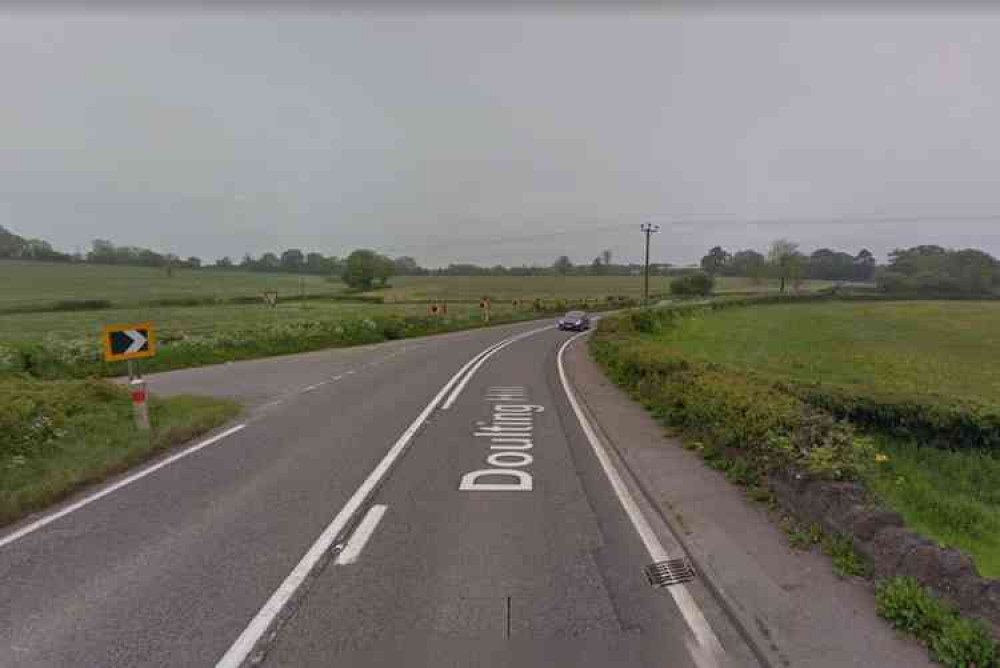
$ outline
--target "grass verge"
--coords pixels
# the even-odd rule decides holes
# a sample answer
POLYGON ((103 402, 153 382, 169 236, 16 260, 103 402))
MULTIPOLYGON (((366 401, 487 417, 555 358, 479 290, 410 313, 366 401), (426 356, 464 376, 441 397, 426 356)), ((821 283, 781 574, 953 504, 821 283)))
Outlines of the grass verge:
POLYGON ((953 607, 935 597, 912 578, 896 577, 881 581, 876 588, 877 612, 897 629, 915 636, 927 646, 933 658, 940 663, 951 668, 996 668, 1000 663, 997 645, 983 625, 976 621, 962 618, 953 607))
POLYGON ((37 381, 20 377, 0 381, 0 524, 9 523, 55 502, 83 486, 133 466, 165 448, 187 441, 233 418, 241 410, 236 403, 211 398, 184 396, 151 400, 150 409, 154 431, 148 434, 137 431, 133 425, 131 403, 126 391, 103 381, 37 381))

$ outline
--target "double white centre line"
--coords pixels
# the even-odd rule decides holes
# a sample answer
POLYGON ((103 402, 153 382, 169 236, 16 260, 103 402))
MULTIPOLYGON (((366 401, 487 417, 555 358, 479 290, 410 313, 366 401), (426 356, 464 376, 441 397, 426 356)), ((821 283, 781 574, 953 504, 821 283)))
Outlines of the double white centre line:
MULTIPOLYGON (((470 360, 446 383, 399 438, 321 534, 216 665, 216 668, 240 668, 311 573, 321 564, 335 542, 351 524, 356 515, 409 446, 415 434, 450 392, 457 391, 447 398, 449 408, 474 373, 479 369, 488 357, 514 342, 552 327, 548 326, 510 337, 485 349, 470 360)), ((373 532, 381 513, 372 522, 367 535, 373 532)), ((360 551, 367 539, 355 548, 360 551)))

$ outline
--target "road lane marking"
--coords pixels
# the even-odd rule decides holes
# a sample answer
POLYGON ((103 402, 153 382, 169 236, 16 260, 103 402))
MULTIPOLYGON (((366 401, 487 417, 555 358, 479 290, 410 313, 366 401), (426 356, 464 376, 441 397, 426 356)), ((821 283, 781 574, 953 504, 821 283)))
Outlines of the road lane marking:
POLYGON ((247 659, 307 578, 328 553, 331 547, 351 522, 354 516, 372 494, 407 448, 417 432, 460 379, 484 356, 501 344, 495 344, 478 353, 451 377, 404 432, 299 561, 292 571, 278 587, 218 662, 215 668, 239 668, 247 659))
POLYGON ((68 506, 45 516, 12 533, 0 538, 0 548, 12 543, 25 536, 110 494, 171 464, 246 428, 245 422, 228 429, 195 445, 185 449, 137 472, 130 475, 107 487, 87 496, 68 506))
POLYGON ((480 359, 457 387, 456 387, 442 407, 445 410, 450 409, 470 380, 486 361, 495 354, 504 348, 518 341, 543 331, 554 329, 555 325, 551 325, 540 328, 518 335, 509 338, 499 343, 486 353, 480 359))
POLYGON ((370 509, 350 538, 345 548, 338 556, 335 563, 339 565, 347 565, 355 563, 387 510, 387 505, 374 505, 370 509))
MULTIPOLYGON (((570 338, 560 347, 557 357, 557 367, 564 391, 585 435, 621 504, 644 545, 652 562, 666 561, 671 558, 643 513, 613 463, 608 453, 582 409, 565 371, 564 354, 569 345, 589 332, 583 332, 570 338)), ((725 654, 720 642, 686 585, 678 584, 667 588, 697 642, 697 647, 689 647, 698 668, 717 668, 725 654)))

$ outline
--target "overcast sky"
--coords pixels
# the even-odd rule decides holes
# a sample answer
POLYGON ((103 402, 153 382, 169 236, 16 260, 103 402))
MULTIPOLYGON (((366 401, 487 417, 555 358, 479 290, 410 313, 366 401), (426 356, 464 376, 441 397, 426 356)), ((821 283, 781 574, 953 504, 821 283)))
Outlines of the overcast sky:
POLYGON ((1000 250, 1000 13, 791 13, 777 8, 751 13, 497 13, 363 14, 357 13, 124 15, 7 12, 0 20, 0 225, 72 252, 99 238, 209 259, 295 247, 341 255, 360 245, 413 256, 429 267, 456 261, 549 264, 558 253, 584 263, 607 247, 623 262, 641 257, 640 222, 661 224, 652 249, 655 261, 696 261, 710 245, 763 248, 773 237, 788 236, 808 250, 827 244, 853 252, 866 245, 880 256, 895 246, 926 243, 1000 250))

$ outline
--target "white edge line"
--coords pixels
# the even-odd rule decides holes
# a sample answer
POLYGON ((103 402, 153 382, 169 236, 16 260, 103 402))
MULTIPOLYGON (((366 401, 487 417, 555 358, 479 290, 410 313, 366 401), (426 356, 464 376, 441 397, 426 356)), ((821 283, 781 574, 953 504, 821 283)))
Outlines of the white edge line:
POLYGON ((0 548, 10 544, 27 535, 108 495, 175 462, 217 442, 245 428, 246 423, 235 426, 160 461, 126 477, 55 512, 41 518, 14 532, 0 538, 0 548))
POLYGON ((368 511, 352 535, 343 551, 337 556, 336 565, 348 565, 356 562, 384 515, 388 507, 384 505, 374 505, 368 511))
MULTIPOLYGON (((654 563, 670 559, 668 554, 619 474, 585 414, 582 410, 566 374, 563 360, 565 351, 570 344, 589 332, 583 332, 565 341, 557 355, 558 369, 563 388, 586 437, 593 449, 620 502, 654 563)), ((718 667, 720 658, 725 653, 714 631, 685 585, 679 584, 667 588, 699 645, 701 652, 692 652, 695 661, 699 668, 718 667)))
POLYGON ((239 668, 244 662, 281 612, 349 523, 407 447, 418 430, 461 377, 495 346, 491 346, 469 360, 441 389, 397 440, 387 453, 317 539, 217 663, 215 668, 239 668))
POLYGON ((442 407, 443 410, 448 410, 452 406, 473 376, 486 361, 495 354, 504 348, 524 338, 549 329, 554 329, 555 325, 550 325, 517 335, 500 342, 484 355, 463 379, 461 383, 455 388, 442 407))

